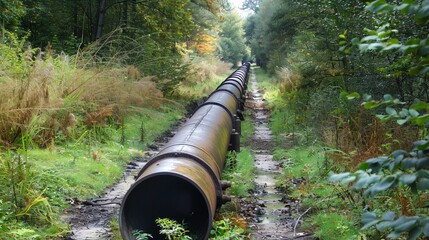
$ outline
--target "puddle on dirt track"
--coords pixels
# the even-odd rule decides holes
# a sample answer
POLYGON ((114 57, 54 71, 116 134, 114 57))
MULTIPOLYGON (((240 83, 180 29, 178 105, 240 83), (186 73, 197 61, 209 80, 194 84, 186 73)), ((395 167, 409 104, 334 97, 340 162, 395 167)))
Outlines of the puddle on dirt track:
POLYGON ((291 199, 285 194, 277 190, 275 186, 276 179, 281 175, 282 169, 278 162, 274 161, 272 153, 275 144, 272 138, 272 134, 269 128, 269 111, 265 108, 266 102, 262 97, 262 93, 258 88, 258 84, 255 76, 252 72, 251 78, 252 88, 249 93, 249 97, 245 105, 252 110, 252 114, 255 126, 255 132, 252 140, 251 147, 254 154, 256 171, 255 176, 255 183, 256 187, 251 199, 242 200, 241 213, 248 219, 250 227, 252 231, 252 239, 259 240, 284 239, 311 239, 308 235, 299 231, 299 224, 295 224, 298 216, 299 203, 291 199))
MULTIPOLYGON (((111 219, 118 216, 121 202, 125 194, 133 183, 135 182, 135 177, 141 169, 151 157, 157 154, 159 149, 174 135, 174 132, 170 132, 166 134, 158 141, 156 146, 151 146, 154 150, 146 152, 144 157, 135 158, 132 162, 127 165, 122 177, 117 183, 109 188, 99 197, 84 201, 70 200, 72 203, 72 207, 67 210, 67 214, 62 216, 63 220, 71 225, 71 233, 64 239, 71 240, 106 240, 113 239, 113 236, 110 224, 111 219)), ((174 129, 176 129, 180 126, 175 126, 174 129)))

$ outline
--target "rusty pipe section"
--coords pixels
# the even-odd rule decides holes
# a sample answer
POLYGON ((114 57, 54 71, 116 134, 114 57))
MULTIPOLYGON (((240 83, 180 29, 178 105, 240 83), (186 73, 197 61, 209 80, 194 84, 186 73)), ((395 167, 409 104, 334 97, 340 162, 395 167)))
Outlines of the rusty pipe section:
POLYGON ((222 187, 225 187, 225 183, 221 183, 221 173, 225 163, 227 152, 231 150, 239 151, 240 124, 243 119, 242 112, 244 107, 245 93, 247 87, 250 64, 243 65, 231 74, 208 98, 193 114, 159 153, 148 162, 140 171, 135 182, 126 193, 121 205, 119 223, 122 237, 127 240, 136 239, 133 232, 137 230, 150 234, 156 239, 163 239, 155 222, 156 218, 166 218, 173 219, 180 223, 184 223, 192 239, 208 239, 214 216, 216 210, 226 198, 222 193, 222 187))

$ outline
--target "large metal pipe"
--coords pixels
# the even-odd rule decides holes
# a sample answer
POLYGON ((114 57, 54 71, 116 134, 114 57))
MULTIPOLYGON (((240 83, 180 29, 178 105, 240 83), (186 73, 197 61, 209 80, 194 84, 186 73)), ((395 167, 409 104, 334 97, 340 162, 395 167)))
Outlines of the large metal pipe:
POLYGON ((156 218, 166 218, 173 219, 185 225, 193 239, 208 239, 216 208, 222 204, 222 186, 220 180, 228 149, 231 149, 231 138, 236 142, 237 114, 242 107, 243 96, 247 82, 250 65, 245 64, 232 74, 216 91, 211 94, 205 103, 198 107, 190 119, 180 128, 176 134, 158 154, 145 165, 139 173, 136 181, 127 192, 122 202, 120 212, 120 228, 123 239, 136 239, 132 232, 137 229, 150 234, 156 239, 163 239, 155 222, 156 218))

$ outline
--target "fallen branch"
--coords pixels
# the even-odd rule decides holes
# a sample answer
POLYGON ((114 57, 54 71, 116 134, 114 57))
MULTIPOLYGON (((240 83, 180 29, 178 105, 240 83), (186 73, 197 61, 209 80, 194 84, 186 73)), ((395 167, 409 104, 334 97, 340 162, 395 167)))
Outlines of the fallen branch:
POLYGON ((304 216, 308 211, 312 209, 311 207, 309 208, 300 215, 297 219, 294 226, 293 231, 294 231, 293 235, 295 238, 296 234, 296 228, 302 216, 304 216))

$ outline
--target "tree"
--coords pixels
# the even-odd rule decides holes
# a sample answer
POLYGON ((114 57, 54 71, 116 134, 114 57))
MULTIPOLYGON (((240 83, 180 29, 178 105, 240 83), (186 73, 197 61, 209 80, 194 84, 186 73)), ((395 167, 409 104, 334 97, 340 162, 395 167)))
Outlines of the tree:
MULTIPOLYGON (((365 96, 364 108, 371 109, 385 107, 385 113, 376 116, 383 122, 394 121, 400 125, 411 124, 418 127, 422 139, 413 143, 412 150, 395 149, 384 156, 372 158, 359 165, 359 170, 353 173, 349 172, 331 175, 330 180, 350 185, 352 182, 351 188, 361 192, 369 203, 368 205, 383 206, 383 209, 371 209, 362 216, 363 229, 374 228, 383 235, 387 234, 387 238, 398 239, 404 236, 411 240, 429 237, 429 220, 426 202, 429 185, 429 138, 427 131, 429 126, 428 103, 418 99, 404 101, 387 94, 380 101, 372 100, 370 96, 365 96), (406 193, 406 201, 393 202, 385 206, 385 202, 379 200, 394 196, 403 197, 406 193)), ((422 83, 427 82, 429 75, 429 39, 427 35, 427 25, 429 21, 429 1, 397 1, 393 4, 388 3, 384 0, 377 0, 369 3, 366 9, 378 15, 380 19, 395 24, 396 29, 392 29, 389 23, 382 24, 374 30, 367 30, 366 36, 352 39, 352 45, 357 46, 360 52, 373 55, 378 54, 396 53, 397 58, 385 66, 383 71, 390 75, 394 71, 398 70, 397 62, 402 63, 400 74, 404 79, 411 79, 411 83, 405 84, 415 91, 427 89, 427 85, 422 83), (391 21, 401 14, 406 15, 407 21, 391 21), (410 21, 415 21, 413 31, 408 31, 410 21), (398 29, 403 29, 404 33, 398 29)), ((428 94, 419 95, 429 100, 428 94)), ((344 41, 343 46, 348 46, 344 41)), ((405 97, 399 93, 399 97, 405 97)), ((346 39, 345 35, 340 38, 346 39)))
POLYGON ((247 9, 251 10, 256 13, 259 11, 259 7, 261 0, 245 0, 242 5, 242 9, 247 9))
POLYGON ((95 39, 99 39, 101 36, 104 23, 105 8, 106 0, 98 0, 98 5, 96 15, 97 16, 96 21, 97 23, 95 35, 95 39))
POLYGON ((233 63, 234 67, 237 66, 237 63, 243 60, 246 55, 246 50, 242 20, 238 13, 234 11, 226 15, 224 22, 222 24, 221 31, 219 35, 220 37, 218 45, 218 52, 221 59, 228 62, 233 63))
POLYGON ((19 25, 20 18, 25 14, 25 7, 21 0, 0 0, 0 23, 1 27, 7 30, 14 30, 12 29, 19 25))

